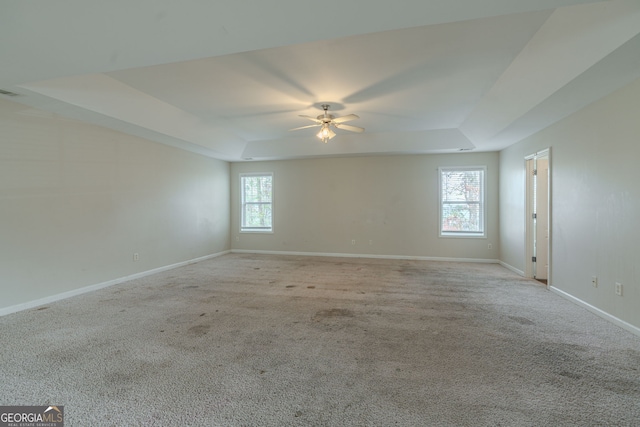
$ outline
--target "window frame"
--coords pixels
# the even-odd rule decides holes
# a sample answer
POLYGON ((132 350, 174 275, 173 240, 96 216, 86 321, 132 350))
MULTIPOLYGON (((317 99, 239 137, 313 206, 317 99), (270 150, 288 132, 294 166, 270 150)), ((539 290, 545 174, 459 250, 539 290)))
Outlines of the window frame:
POLYGON ((273 233, 274 227, 274 184, 275 180, 273 172, 253 172, 249 173, 239 173, 240 197, 240 216, 239 233, 259 233, 266 234, 273 233), (271 177, 271 198, 270 202, 245 202, 245 195, 244 178, 248 177, 271 177), (248 204, 271 204, 271 223, 269 228, 245 227, 245 206, 248 204))
POLYGON ((486 166, 444 166, 438 168, 438 219, 439 217, 438 229, 439 237, 446 238, 487 238, 487 205, 486 201, 487 183, 487 167, 486 166), (453 231, 443 230, 444 207, 455 203, 443 201, 443 173, 452 171, 476 171, 481 172, 481 179, 480 200, 476 203, 480 205, 480 214, 481 216, 480 223, 482 230, 477 232, 471 231, 453 231))

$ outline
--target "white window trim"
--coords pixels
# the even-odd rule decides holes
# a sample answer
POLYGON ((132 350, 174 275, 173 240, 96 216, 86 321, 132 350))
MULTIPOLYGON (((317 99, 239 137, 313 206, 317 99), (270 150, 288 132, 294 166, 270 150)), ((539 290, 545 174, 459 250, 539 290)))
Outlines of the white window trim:
POLYGON ((487 181, 487 166, 447 166, 438 168, 438 223, 438 235, 442 238, 487 238, 487 208, 486 203, 487 181), (482 209, 482 232, 450 232, 442 230, 443 213, 442 186, 442 172, 451 170, 460 171, 473 171, 482 170, 483 174, 482 193, 481 197, 482 209))
POLYGON ((239 231, 240 233, 263 234, 274 234, 274 197, 275 177, 273 172, 252 172, 250 173, 239 173, 239 179, 240 195, 239 199, 240 203, 240 216, 239 231), (271 176, 272 182, 271 209, 272 220, 270 229, 261 230, 259 229, 243 229, 244 217, 244 196, 243 177, 250 177, 253 176, 271 176))

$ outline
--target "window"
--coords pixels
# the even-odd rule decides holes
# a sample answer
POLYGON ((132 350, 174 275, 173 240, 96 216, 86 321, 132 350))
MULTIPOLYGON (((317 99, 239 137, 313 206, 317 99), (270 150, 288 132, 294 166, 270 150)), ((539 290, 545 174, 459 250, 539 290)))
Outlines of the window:
POLYGON ((273 173, 260 173, 258 174, 241 174, 241 231, 246 232, 272 232, 273 199, 273 173))
POLYGON ((440 167, 439 172, 440 210, 440 236, 479 237, 485 237, 485 183, 486 167, 440 167))

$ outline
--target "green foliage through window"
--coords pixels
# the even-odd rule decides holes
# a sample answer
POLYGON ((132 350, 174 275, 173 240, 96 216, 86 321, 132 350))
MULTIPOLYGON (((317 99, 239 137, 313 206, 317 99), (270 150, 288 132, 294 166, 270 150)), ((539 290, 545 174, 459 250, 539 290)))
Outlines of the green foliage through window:
POLYGON ((484 235, 484 208, 485 168, 480 166, 473 168, 440 168, 440 229, 441 235, 484 235))
POLYGON ((273 191, 273 174, 251 174, 241 175, 241 192, 242 208, 241 231, 272 231, 273 191))

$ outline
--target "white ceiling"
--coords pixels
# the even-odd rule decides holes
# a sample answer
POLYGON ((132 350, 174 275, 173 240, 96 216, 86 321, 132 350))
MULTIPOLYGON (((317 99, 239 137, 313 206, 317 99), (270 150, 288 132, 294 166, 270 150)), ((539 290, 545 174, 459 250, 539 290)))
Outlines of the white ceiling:
POLYGON ((25 114, 34 108, 96 124, 224 160, 273 159, 366 154, 451 152, 465 149, 488 151, 503 149, 640 77, 640 2, 636 0, 593 1, 579 0, 351 0, 314 2, 299 0, 218 0, 214 2, 158 0, 121 1, 73 0, 46 2, 4 2, 0 7, 0 88, 20 95, 8 98, 25 105, 25 114), (322 103, 329 103, 335 116, 357 113, 361 119, 350 123, 367 129, 363 135, 337 130, 338 136, 325 144, 314 138, 315 128, 291 132, 287 129, 311 124, 298 115, 319 115, 322 103))

